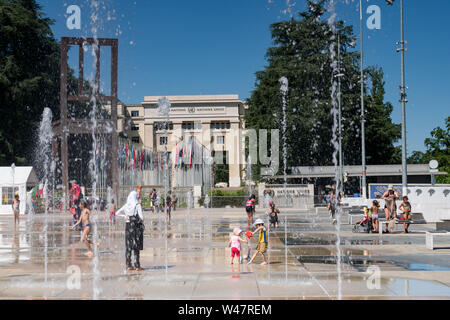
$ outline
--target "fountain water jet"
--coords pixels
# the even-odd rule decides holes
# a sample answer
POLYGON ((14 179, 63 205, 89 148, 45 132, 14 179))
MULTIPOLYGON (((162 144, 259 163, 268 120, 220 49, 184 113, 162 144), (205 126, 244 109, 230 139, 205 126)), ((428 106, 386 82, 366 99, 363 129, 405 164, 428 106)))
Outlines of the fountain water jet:
POLYGON ((92 55, 94 59, 93 68, 96 72, 95 78, 91 75, 92 80, 90 82, 93 90, 90 100, 92 107, 90 114, 90 116, 92 123, 91 133, 92 139, 92 146, 90 164, 90 173, 92 181, 92 190, 93 208, 91 208, 92 214, 93 246, 93 299, 98 300, 100 291, 98 287, 99 275, 99 265, 98 249, 97 245, 98 241, 98 231, 97 220, 99 204, 97 202, 97 188, 99 169, 97 165, 98 149, 97 151, 98 142, 98 138, 96 133, 97 129, 97 122, 98 106, 97 95, 100 89, 98 64, 99 66, 99 54, 100 48, 97 34, 99 26, 99 8, 100 4, 95 0, 91 0, 91 8, 92 12, 90 17, 92 22, 91 31, 92 32, 94 41, 92 45, 92 55))
MULTIPOLYGON (((285 198, 285 207, 289 206, 288 205, 287 184, 287 142, 286 138, 287 122, 287 116, 286 112, 287 98, 289 88, 288 84, 288 80, 286 77, 282 77, 279 79, 280 85, 281 83, 280 89, 282 96, 282 109, 283 117, 282 121, 283 137, 283 169, 284 181, 283 186, 285 198)), ((287 281, 287 222, 287 216, 285 212, 285 217, 284 221, 285 225, 285 265, 286 283, 287 281)))
POLYGON ((168 208, 167 198, 168 194, 168 172, 169 168, 167 147, 168 139, 168 133, 167 131, 170 120, 170 110, 171 104, 167 97, 164 97, 158 100, 158 110, 159 114, 163 116, 165 124, 164 127, 164 138, 166 142, 164 146, 164 205, 165 227, 165 272, 166 282, 168 279, 168 238, 167 240, 168 232, 168 222, 167 218, 168 208))
POLYGON ((339 146, 337 134, 338 128, 338 108, 337 85, 336 77, 340 72, 337 59, 336 58, 336 34, 337 32, 335 22, 336 17, 334 0, 331 0, 328 10, 331 14, 330 18, 327 20, 331 31, 332 32, 330 48, 329 47, 331 58, 331 67, 333 71, 332 76, 332 90, 331 94, 332 104, 333 127, 332 132, 333 132, 332 145, 334 146, 333 159, 333 163, 335 167, 335 177, 336 185, 335 194, 332 201, 335 209, 335 222, 337 240, 336 241, 336 261, 338 277, 338 299, 342 300, 342 274, 341 265, 342 255, 340 245, 341 240, 340 239, 341 209, 339 202, 342 187, 338 172, 338 162, 337 157, 339 146))
POLYGON ((45 206, 44 213, 45 211, 44 228, 44 275, 45 287, 47 287, 48 275, 48 212, 50 200, 49 197, 49 181, 51 180, 52 172, 51 145, 53 137, 52 122, 53 117, 52 112, 49 108, 44 108, 43 114, 39 129, 38 153, 39 159, 39 165, 41 166, 43 178, 43 195, 45 199, 45 206))

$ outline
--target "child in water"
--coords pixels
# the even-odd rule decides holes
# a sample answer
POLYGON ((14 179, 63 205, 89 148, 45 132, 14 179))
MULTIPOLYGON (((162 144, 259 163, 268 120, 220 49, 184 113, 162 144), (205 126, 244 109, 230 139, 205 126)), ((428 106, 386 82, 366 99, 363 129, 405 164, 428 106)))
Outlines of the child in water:
POLYGON ((405 222, 411 220, 411 205, 407 196, 405 196, 403 197, 403 201, 400 205, 398 209, 403 211, 403 218, 399 220, 401 220, 405 221, 404 226, 405 233, 409 233, 408 229, 410 225, 410 223, 407 223, 405 222))
POLYGON ((244 260, 248 260, 246 261, 249 262, 251 257, 251 241, 250 241, 252 236, 252 232, 248 230, 247 232, 243 232, 242 230, 241 234, 242 236, 246 236, 247 240, 247 254, 241 255, 241 262, 242 264, 244 260))
POLYGON ((264 221, 261 219, 257 219, 255 223, 254 224, 256 227, 256 231, 252 232, 252 236, 258 233, 259 231, 259 239, 258 244, 256 248, 256 251, 252 257, 248 264, 252 264, 253 261, 258 253, 262 255, 263 261, 260 265, 266 265, 267 261, 265 255, 268 245, 267 230, 264 225, 264 221))
POLYGON ((248 227, 250 228, 251 225, 253 225, 254 207, 253 209, 254 202, 252 197, 249 197, 247 201, 246 202, 245 211, 246 209, 247 217, 248 227))
POLYGON ((78 221, 75 225, 71 226, 70 229, 73 230, 81 223, 83 223, 84 229, 82 235, 82 242, 84 242, 88 249, 88 251, 87 255, 91 257, 92 257, 93 253, 93 251, 91 245, 92 244, 90 240, 88 240, 88 237, 90 233, 91 229, 90 218, 91 212, 87 207, 87 205, 86 200, 82 199, 80 201, 79 208, 81 209, 81 213, 80 217, 78 221))
POLYGON ((373 228, 375 233, 378 232, 379 224, 379 219, 378 210, 380 206, 379 202, 376 200, 374 200, 371 208, 372 212, 372 222, 373 228))
POLYGON ((243 242, 247 242, 247 240, 241 238, 240 235, 243 231, 238 228, 234 228, 233 233, 228 243, 228 247, 231 247, 231 257, 230 264, 234 264, 234 258, 236 255, 239 264, 240 262, 241 240, 243 242))
POLYGON ((19 196, 16 192, 13 202, 12 200, 12 207, 14 215, 15 227, 18 223, 19 225, 20 209, 20 203, 19 196))
POLYGON ((115 215, 116 209, 114 201, 114 198, 113 200, 112 198, 111 203, 109 207, 110 215, 110 222, 113 222, 115 225, 115 215))

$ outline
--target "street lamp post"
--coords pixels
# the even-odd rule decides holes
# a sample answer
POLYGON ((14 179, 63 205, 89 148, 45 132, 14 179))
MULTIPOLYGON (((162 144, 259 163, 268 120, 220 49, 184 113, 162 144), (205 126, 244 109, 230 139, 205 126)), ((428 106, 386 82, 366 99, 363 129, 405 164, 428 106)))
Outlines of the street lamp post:
MULTIPOLYGON (((403 4, 403 0, 400 0, 400 13, 401 35, 401 41, 396 43, 396 44, 401 46, 396 51, 401 53, 401 75, 400 96, 400 102, 402 106, 402 170, 402 194, 405 195, 407 194, 407 160, 406 158, 407 154, 406 135, 406 103, 409 101, 405 98, 407 97, 406 91, 407 87, 405 84, 405 61, 404 54, 407 49, 405 46, 407 43, 404 39, 404 27, 403 4)), ((386 0, 387 5, 393 5, 395 0, 386 0)))
POLYGON ((362 0, 360 0, 360 39, 361 43, 360 48, 360 60, 361 68, 360 66, 361 78, 361 136, 362 158, 362 182, 361 180, 362 188, 362 198, 366 199, 367 198, 366 167, 366 161, 365 138, 365 115, 364 92, 364 66, 363 43, 364 45, 363 38, 363 25, 362 4, 362 0))

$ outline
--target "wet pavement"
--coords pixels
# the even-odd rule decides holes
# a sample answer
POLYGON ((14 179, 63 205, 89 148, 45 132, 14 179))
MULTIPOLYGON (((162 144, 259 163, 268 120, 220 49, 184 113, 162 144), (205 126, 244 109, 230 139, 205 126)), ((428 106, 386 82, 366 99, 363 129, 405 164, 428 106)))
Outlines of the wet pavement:
MULTIPOLYGON (((107 213, 98 213, 96 218, 99 243, 97 256, 93 258, 86 257, 87 247, 80 242, 81 233, 69 230, 71 215, 62 213, 21 217, 20 225, 15 229, 12 216, 0 216, 0 299, 249 299, 336 299, 340 296, 344 299, 450 299, 450 244, 445 238, 435 240, 439 249, 433 251, 425 248, 425 231, 436 229, 434 224, 410 226, 411 233, 403 234, 398 226, 396 234, 382 234, 352 233, 352 226, 344 224, 340 226, 340 251, 342 256, 337 258, 336 231, 326 211, 287 210, 280 215, 280 227, 269 232, 268 265, 262 266, 258 256, 253 265, 229 263, 230 249, 226 246, 233 227, 245 228, 247 224, 245 210, 229 209, 196 209, 187 214, 187 210, 178 210, 172 213, 172 222, 165 231, 164 215, 145 212, 145 226, 144 249, 141 253, 142 272, 126 272, 125 265, 124 221, 118 218, 116 224, 110 224, 107 213), (285 215, 287 220, 286 229, 284 223, 285 215)), ((257 210, 256 218, 260 217, 266 220, 263 211, 257 210)), ((257 239, 252 239, 251 246, 253 254, 257 239)), ((242 252, 248 251, 245 244, 242 252)), ((348 221, 344 215, 342 221, 348 221)))

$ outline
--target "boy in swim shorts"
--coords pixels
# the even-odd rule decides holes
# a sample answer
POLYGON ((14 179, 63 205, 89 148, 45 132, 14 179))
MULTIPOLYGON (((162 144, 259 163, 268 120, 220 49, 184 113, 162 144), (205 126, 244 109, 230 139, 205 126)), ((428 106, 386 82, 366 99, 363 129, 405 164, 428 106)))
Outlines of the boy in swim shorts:
POLYGON ((81 209, 81 215, 78 221, 74 226, 70 227, 71 230, 73 230, 82 222, 84 227, 82 237, 82 242, 84 242, 88 249, 88 251, 87 255, 91 257, 92 257, 93 253, 93 251, 91 245, 92 244, 90 240, 88 240, 88 237, 90 233, 91 229, 90 219, 91 211, 87 208, 87 204, 85 200, 84 199, 80 200, 79 208, 81 209))
POLYGON ((259 231, 259 239, 258 244, 256 248, 256 251, 252 257, 248 264, 252 264, 253 261, 258 253, 262 255, 263 261, 260 265, 264 265, 268 264, 266 259, 265 254, 267 250, 268 242, 268 237, 267 230, 264 226, 264 221, 261 219, 257 219, 255 223, 256 229, 252 234, 253 235, 257 234, 259 231))

